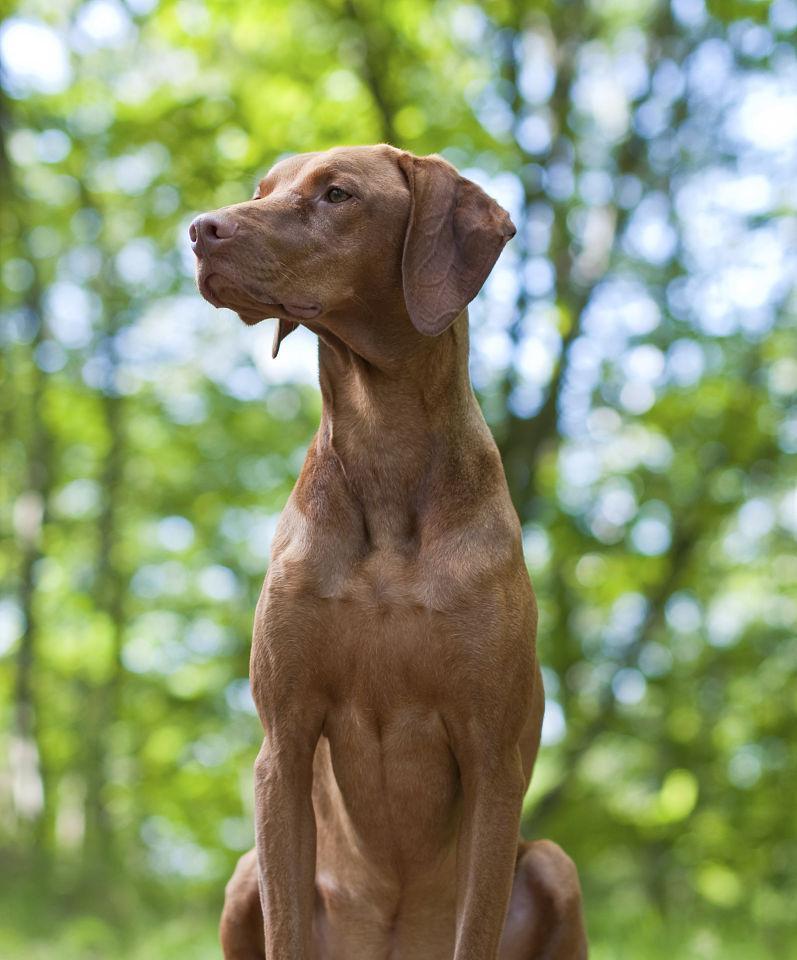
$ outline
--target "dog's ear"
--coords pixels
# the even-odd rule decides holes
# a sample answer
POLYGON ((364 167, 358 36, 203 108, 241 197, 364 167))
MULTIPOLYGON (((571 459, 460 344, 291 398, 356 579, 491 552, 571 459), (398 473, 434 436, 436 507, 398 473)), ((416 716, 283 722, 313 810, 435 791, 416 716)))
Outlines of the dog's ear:
POLYGON ((505 244, 517 232, 507 212, 472 181, 460 176, 452 165, 439 156, 418 157, 403 152, 397 160, 408 181, 411 198, 410 212, 403 250, 402 267, 404 298, 410 318, 417 329, 427 335, 438 335, 448 328, 480 290, 505 244))
POLYGON ((290 320, 278 319, 277 324, 274 331, 274 335, 272 345, 272 358, 276 358, 278 354, 280 346, 283 340, 299 326, 299 323, 290 320))

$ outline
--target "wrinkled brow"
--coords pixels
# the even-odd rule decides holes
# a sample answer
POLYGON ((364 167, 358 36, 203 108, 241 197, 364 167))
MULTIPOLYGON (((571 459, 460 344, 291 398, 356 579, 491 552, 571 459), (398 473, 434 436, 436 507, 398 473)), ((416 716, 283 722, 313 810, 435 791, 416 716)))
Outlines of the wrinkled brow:
POLYGON ((325 164, 309 169, 302 178, 302 183, 312 188, 321 185, 334 183, 342 185, 356 183, 358 179, 362 179, 362 169, 352 164, 336 162, 332 164, 325 164))
POLYGON ((306 190, 313 191, 321 187, 335 185, 343 187, 353 188, 359 185, 363 178, 363 171, 359 165, 335 162, 334 164, 326 164, 304 171, 298 169, 290 173, 281 171, 278 177, 273 170, 255 187, 255 199, 263 198, 273 191, 279 182, 293 184, 306 190))
POLYGON ((254 196, 256 198, 265 196, 274 189, 278 181, 294 178, 300 169, 320 154, 311 152, 300 154, 285 158, 273 166, 263 178, 258 181, 255 187, 254 196))
POLYGON ((273 188, 275 178, 269 174, 255 183, 253 194, 253 199, 259 199, 265 197, 273 188))

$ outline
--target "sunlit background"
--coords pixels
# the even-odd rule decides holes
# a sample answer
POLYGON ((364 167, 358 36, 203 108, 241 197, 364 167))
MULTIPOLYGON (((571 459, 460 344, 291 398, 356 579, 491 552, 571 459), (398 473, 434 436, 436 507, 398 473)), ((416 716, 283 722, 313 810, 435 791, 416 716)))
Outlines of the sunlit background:
POLYGON ((797 550, 797 343, 794 282, 797 271, 797 3, 793 0, 589 0, 467 3, 420 0, 162 0, 12 3, 0 32, 3 191, 2 294, 0 693, 0 958, 130 958, 219 957, 214 930, 226 875, 252 840, 251 766, 260 735, 246 680, 251 619, 274 527, 318 418, 315 343, 304 329, 286 340, 277 361, 270 360, 271 322, 247 330, 231 312, 212 310, 195 292, 187 226, 195 213, 249 197, 255 178, 286 152, 384 140, 420 153, 439 151, 506 205, 519 229, 472 311, 472 376, 503 454, 541 607, 540 648, 548 697, 542 756, 525 806, 524 833, 560 841, 580 865, 596 960, 784 958, 796 948, 797 820, 797 550))

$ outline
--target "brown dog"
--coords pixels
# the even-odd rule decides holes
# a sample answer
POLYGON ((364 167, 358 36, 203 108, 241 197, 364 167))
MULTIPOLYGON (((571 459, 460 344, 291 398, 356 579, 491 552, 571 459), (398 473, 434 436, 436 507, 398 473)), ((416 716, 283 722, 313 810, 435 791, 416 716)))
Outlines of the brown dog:
POLYGON ((467 305, 480 289, 514 228, 505 210, 438 156, 420 158, 382 144, 295 156, 274 166, 251 200, 199 217, 191 226, 199 288, 212 303, 233 308, 247 324, 278 317, 274 348, 301 322, 318 335, 323 410, 320 427, 280 522, 254 624, 250 682, 266 736, 255 764, 257 850, 243 856, 228 887, 220 934, 226 960, 579 960, 587 955, 576 868, 559 847, 547 841, 517 844, 521 805, 538 749, 544 693, 535 654, 536 607, 499 455, 469 384, 467 305))

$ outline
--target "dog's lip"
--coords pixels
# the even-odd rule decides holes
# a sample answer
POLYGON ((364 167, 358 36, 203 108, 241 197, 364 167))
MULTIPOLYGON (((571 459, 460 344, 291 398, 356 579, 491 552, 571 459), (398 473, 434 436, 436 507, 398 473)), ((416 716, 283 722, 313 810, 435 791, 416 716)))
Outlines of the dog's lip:
MULTIPOLYGON (((266 312, 280 311, 298 319, 313 319, 321 313, 321 308, 320 304, 296 303, 284 303, 274 300, 263 300, 253 297, 266 312)), ((215 271, 199 276, 198 285, 203 297, 214 306, 221 308, 226 306, 213 291, 210 282, 213 277, 220 277, 224 279, 223 275, 215 271)))
POLYGON ((301 319, 312 319, 318 316, 321 311, 320 305, 314 304, 307 305, 303 304, 284 303, 282 305, 286 311, 292 315, 301 319))
POLYGON ((213 292, 209 280, 216 274, 199 275, 198 279, 198 284, 200 292, 205 299, 215 307, 220 308, 224 305, 213 292))

